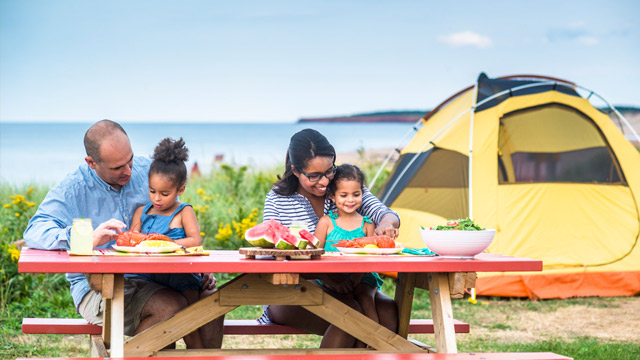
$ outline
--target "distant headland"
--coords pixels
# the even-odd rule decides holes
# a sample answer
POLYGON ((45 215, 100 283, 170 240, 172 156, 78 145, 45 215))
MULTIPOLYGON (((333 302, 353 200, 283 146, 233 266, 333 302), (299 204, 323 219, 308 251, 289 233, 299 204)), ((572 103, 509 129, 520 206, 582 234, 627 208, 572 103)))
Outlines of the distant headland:
POLYGON ((389 111, 379 112, 363 113, 345 116, 324 117, 312 118, 302 118, 297 121, 300 122, 369 122, 392 122, 413 123, 417 121, 429 112, 429 110, 413 110, 409 111, 389 111))
MULTIPOLYGON (((407 110, 405 111, 388 111, 364 113, 350 115, 312 118, 299 118, 298 123, 313 122, 322 122, 326 123, 339 122, 352 122, 357 123, 361 122, 372 123, 415 123, 431 110, 407 110)), ((628 106, 614 106, 633 124, 638 122, 637 120, 640 116, 640 107, 628 106)), ((608 109, 601 108, 600 110, 606 113, 609 113, 608 109)))

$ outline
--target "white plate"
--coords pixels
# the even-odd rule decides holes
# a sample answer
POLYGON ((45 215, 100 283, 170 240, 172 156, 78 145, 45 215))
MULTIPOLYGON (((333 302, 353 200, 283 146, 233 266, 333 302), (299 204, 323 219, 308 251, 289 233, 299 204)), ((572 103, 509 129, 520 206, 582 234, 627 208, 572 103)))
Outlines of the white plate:
POLYGON ((359 248, 339 247, 335 247, 341 252, 347 254, 370 254, 374 255, 389 254, 393 254, 401 252, 403 249, 402 247, 390 248, 359 248))
POLYGON ((181 246, 177 244, 172 244, 172 246, 166 247, 151 247, 129 246, 119 246, 114 244, 112 246, 115 250, 124 252, 133 253, 163 253, 172 252, 177 250, 181 248, 181 246))

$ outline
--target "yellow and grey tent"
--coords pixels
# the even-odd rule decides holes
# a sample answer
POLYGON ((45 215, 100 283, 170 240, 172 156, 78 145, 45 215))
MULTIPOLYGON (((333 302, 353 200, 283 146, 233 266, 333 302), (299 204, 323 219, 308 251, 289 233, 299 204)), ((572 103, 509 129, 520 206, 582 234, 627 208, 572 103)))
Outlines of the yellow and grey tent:
POLYGON ((640 217, 637 200, 640 196, 640 154, 623 133, 624 128, 639 137, 621 114, 595 93, 568 81, 541 76, 519 75, 492 79, 481 73, 476 84, 457 93, 421 119, 414 127, 415 133, 400 155, 378 198, 401 215, 400 241, 407 247, 423 248, 418 228, 444 224, 445 220, 470 217, 480 226, 497 229, 496 235, 487 252, 544 260, 541 273, 499 273, 479 274, 476 291, 480 295, 544 298, 563 298, 579 296, 630 296, 640 293, 640 217), (601 99, 618 118, 620 129, 611 119, 609 115, 590 104, 590 97, 601 99))

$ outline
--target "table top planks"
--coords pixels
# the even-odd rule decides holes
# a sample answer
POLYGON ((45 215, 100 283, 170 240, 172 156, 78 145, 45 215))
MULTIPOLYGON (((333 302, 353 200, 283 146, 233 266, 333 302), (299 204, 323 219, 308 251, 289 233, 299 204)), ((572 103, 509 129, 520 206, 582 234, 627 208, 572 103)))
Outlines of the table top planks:
POLYGON ((26 273, 164 273, 168 271, 176 273, 198 273, 202 272, 225 273, 330 273, 353 272, 406 272, 410 273, 433 272, 485 272, 542 271, 542 260, 483 253, 472 259, 453 259, 434 256, 417 256, 387 255, 323 256, 319 259, 277 261, 273 259, 247 259, 237 251, 227 250, 210 251, 209 256, 78 256, 70 255, 65 251, 39 250, 23 247, 19 261, 19 272, 26 273))

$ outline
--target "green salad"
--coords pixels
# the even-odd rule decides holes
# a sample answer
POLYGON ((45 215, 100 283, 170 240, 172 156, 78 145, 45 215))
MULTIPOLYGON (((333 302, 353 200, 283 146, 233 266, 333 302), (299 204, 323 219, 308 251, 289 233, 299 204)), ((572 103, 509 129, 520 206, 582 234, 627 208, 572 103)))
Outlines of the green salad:
POLYGON ((472 219, 467 218, 465 219, 459 219, 453 220, 449 219, 445 225, 439 225, 435 227, 430 227, 429 230, 453 230, 476 231, 486 230, 476 224, 471 220, 472 219))

